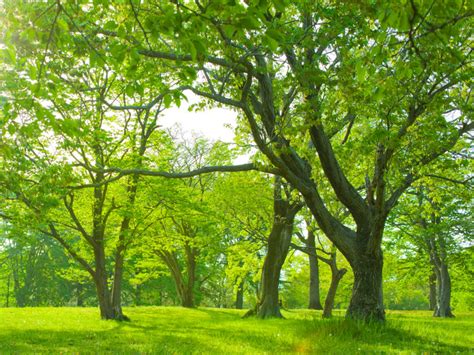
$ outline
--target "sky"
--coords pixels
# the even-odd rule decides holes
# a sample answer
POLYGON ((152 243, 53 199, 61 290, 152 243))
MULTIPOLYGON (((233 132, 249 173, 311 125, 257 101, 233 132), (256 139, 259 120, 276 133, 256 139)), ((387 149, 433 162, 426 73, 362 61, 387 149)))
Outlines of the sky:
POLYGON ((160 120, 160 124, 165 128, 171 128, 178 123, 182 127, 184 132, 191 137, 193 133, 196 135, 201 135, 212 140, 219 140, 230 143, 233 142, 234 134, 232 129, 236 124, 237 113, 228 109, 222 108, 214 108, 203 111, 188 111, 189 106, 199 101, 199 98, 192 94, 187 93, 188 101, 182 101, 181 107, 172 107, 164 111, 160 120), (230 127, 226 127, 228 124, 230 127))

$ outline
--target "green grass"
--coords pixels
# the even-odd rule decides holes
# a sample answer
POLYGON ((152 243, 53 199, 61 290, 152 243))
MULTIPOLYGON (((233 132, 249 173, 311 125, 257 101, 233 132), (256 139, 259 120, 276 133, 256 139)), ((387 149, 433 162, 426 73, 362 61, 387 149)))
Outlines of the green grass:
POLYGON ((320 312, 304 310, 285 312, 286 320, 273 320, 241 319, 242 311, 200 308, 191 310, 173 307, 139 307, 124 309, 133 322, 100 321, 97 308, 0 308, 0 353, 13 352, 62 352, 85 353, 89 352, 152 353, 286 353, 292 352, 341 353, 391 352, 395 353, 432 352, 440 353, 455 352, 474 352, 474 313, 458 314, 455 319, 433 319, 429 312, 412 311, 388 312, 386 325, 367 325, 346 321, 340 316, 330 320, 322 320, 320 312))

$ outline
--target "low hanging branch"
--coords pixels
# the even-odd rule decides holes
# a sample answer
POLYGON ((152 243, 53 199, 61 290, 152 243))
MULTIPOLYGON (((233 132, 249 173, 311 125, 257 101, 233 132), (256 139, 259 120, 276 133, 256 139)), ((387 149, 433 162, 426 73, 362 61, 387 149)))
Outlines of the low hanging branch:
POLYGON ((160 177, 178 179, 188 178, 208 173, 219 172, 235 172, 254 171, 258 171, 276 175, 279 173, 277 169, 266 167, 257 166, 253 163, 246 163, 246 164, 222 166, 207 166, 186 172, 171 172, 151 170, 139 168, 135 169, 123 169, 115 168, 97 169, 92 167, 88 167, 90 170, 107 174, 112 174, 116 173, 116 175, 98 183, 94 183, 71 186, 67 188, 74 189, 80 189, 100 186, 118 180, 123 177, 129 175, 136 175, 160 177))

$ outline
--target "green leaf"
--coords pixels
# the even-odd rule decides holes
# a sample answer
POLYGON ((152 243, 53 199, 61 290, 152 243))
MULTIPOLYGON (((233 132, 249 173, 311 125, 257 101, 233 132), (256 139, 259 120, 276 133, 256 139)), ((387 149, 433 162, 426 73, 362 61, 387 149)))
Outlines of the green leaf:
POLYGON ((172 100, 172 96, 168 94, 163 97, 163 101, 165 108, 169 108, 171 106, 172 100))
POLYGON ((104 26, 104 29, 110 31, 114 31, 116 30, 118 26, 116 22, 112 20, 108 21, 104 26))

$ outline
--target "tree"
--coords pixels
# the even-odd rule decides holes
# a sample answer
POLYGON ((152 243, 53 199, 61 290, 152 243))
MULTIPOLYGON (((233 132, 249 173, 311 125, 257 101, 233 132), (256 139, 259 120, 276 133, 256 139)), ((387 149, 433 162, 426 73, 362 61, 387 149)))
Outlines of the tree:
POLYGON ((6 285, 2 282, 6 287, 3 300, 6 307, 13 305, 20 307, 43 306, 49 305, 58 306, 67 304, 73 296, 74 284, 63 277, 59 271, 67 269, 67 259, 60 247, 52 242, 47 236, 25 230, 20 226, 16 226, 5 224, 5 228, 1 228, 0 243, 0 257, 2 269, 2 275, 6 275, 6 285))
POLYGON ((303 206, 299 200, 292 195, 292 189, 290 185, 285 183, 277 176, 274 185, 273 222, 267 243, 267 252, 264 261, 261 278, 261 286, 258 303, 256 309, 257 316, 262 319, 276 317, 281 318, 279 292, 280 273, 289 251, 292 237, 295 218, 297 213, 303 206))
POLYGON ((94 167, 115 163, 141 165, 145 152, 152 140, 151 136, 156 130, 161 101, 156 103, 158 107, 111 115, 106 113, 106 106, 102 98, 113 90, 114 79, 109 78, 107 71, 89 72, 82 61, 63 63, 75 66, 75 76, 79 77, 80 85, 61 76, 61 67, 48 68, 62 90, 54 95, 41 92, 26 98, 18 95, 21 77, 9 78, 10 82, 20 80, 9 89, 15 99, 9 99, 7 108, 11 114, 8 125, 15 128, 2 137, 2 147, 5 151, 7 159, 3 160, 1 186, 28 210, 34 217, 31 227, 59 242, 80 265, 90 274, 95 283, 102 319, 126 319, 121 310, 121 288, 125 253, 139 228, 132 224, 143 222, 134 213, 139 178, 137 174, 127 177, 126 185, 107 181, 107 175, 94 167), (112 288, 109 290, 109 279, 107 249, 108 233, 117 233, 114 247, 112 288), (34 136, 38 137, 33 145, 29 140, 34 136), (31 107, 35 112, 35 117, 31 113, 31 107), (80 249, 88 249, 84 254, 80 249))
POLYGON ((464 245, 472 242, 472 234, 470 230, 472 226, 472 218, 469 212, 472 208, 472 190, 469 185, 460 184, 461 180, 453 180, 432 186, 433 181, 427 179, 424 183, 420 181, 417 187, 411 190, 409 195, 404 198, 398 209, 399 216, 398 221, 392 221, 394 227, 408 238, 408 242, 405 248, 416 248, 428 258, 433 273, 429 273, 430 299, 430 307, 433 302, 434 317, 454 317, 451 308, 451 300, 452 278, 449 271, 449 265, 456 256, 462 250, 464 245))

